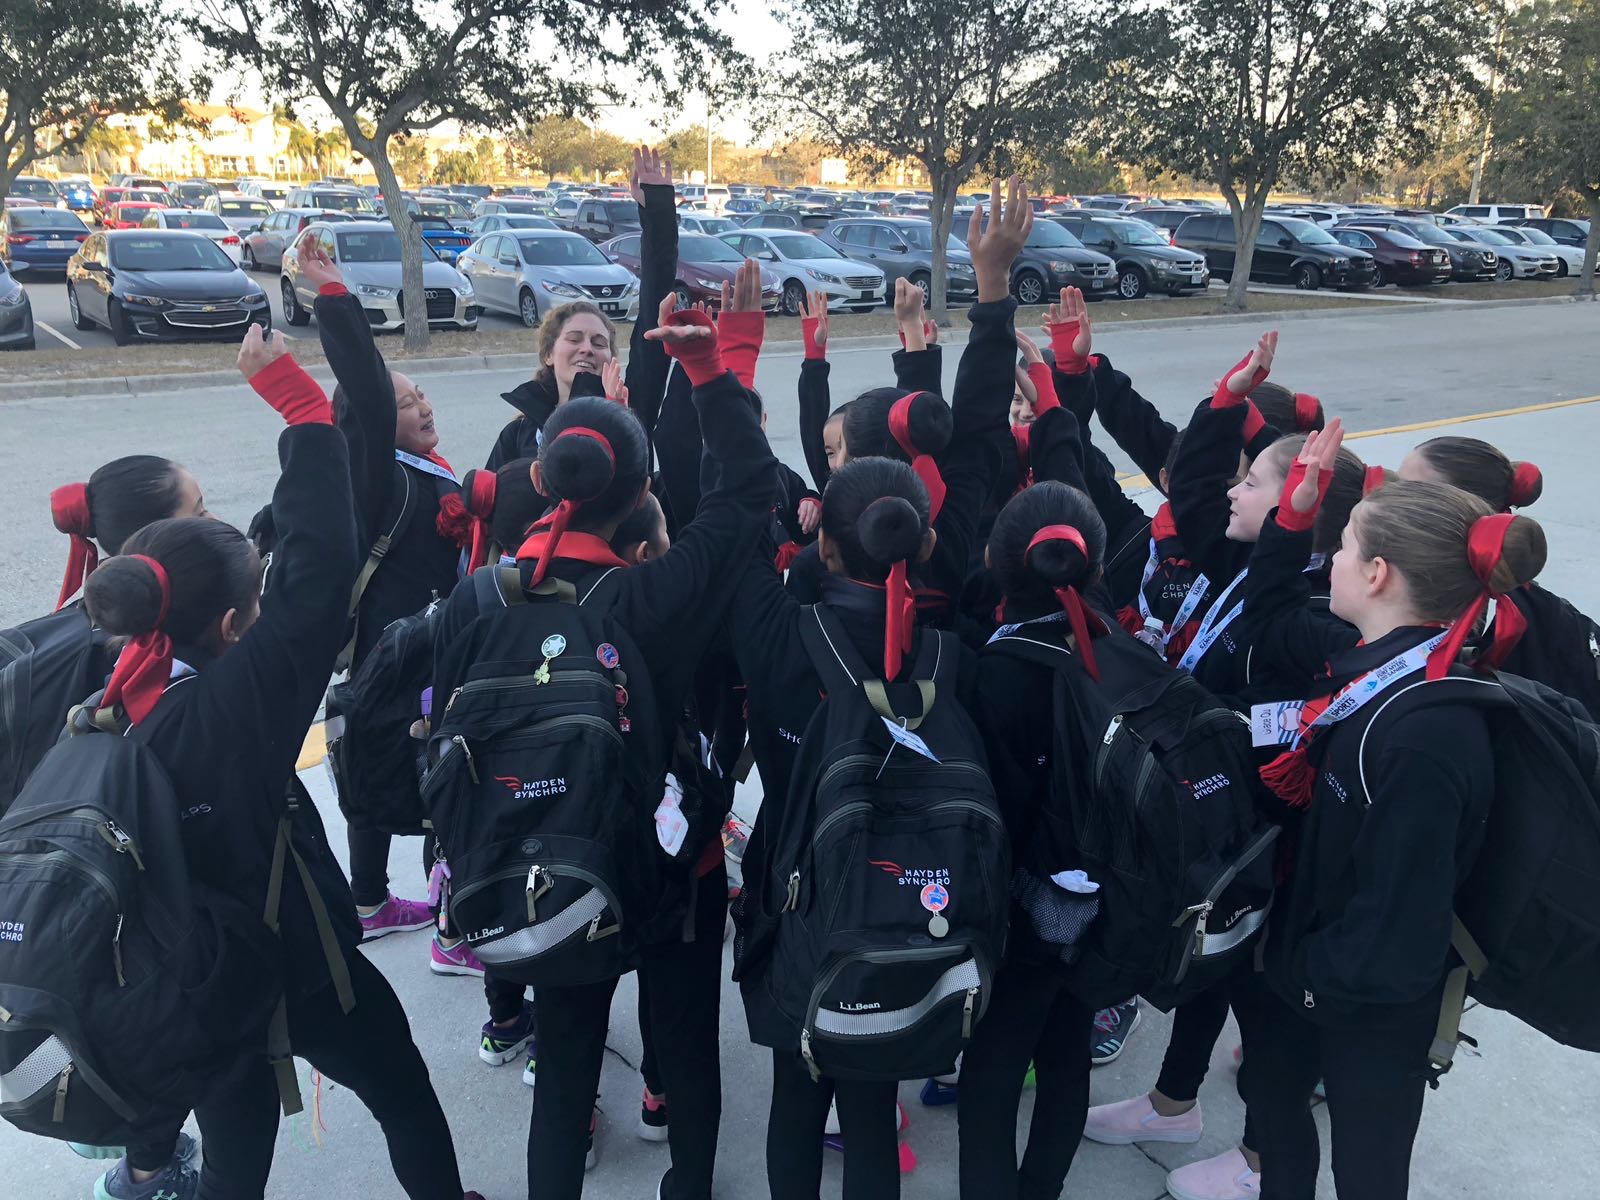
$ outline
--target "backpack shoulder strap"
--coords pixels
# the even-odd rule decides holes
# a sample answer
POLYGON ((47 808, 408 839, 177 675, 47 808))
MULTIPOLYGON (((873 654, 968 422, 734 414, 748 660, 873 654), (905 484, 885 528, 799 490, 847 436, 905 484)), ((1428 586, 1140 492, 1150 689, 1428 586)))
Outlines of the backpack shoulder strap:
POLYGON ((508 607, 525 603, 527 598, 521 585, 520 571, 515 566, 509 565, 490 564, 476 569, 471 578, 480 615, 499 607, 508 607))
POLYGON ((397 506, 392 496, 390 510, 394 518, 386 522, 387 528, 375 541, 353 585, 347 618, 350 624, 350 636, 335 662, 335 670, 347 670, 352 662, 359 631, 359 609, 364 593, 401 530, 406 526, 415 507, 415 488, 409 471, 397 461, 395 465, 397 506))
POLYGON ((800 624, 801 640, 826 692, 830 694, 861 690, 874 712, 908 730, 915 730, 931 710, 937 694, 935 674, 941 659, 950 658, 948 670, 954 671, 956 663, 954 647, 945 647, 944 636, 937 631, 924 631, 923 645, 914 674, 922 710, 913 716, 896 712, 889 700, 884 680, 870 669, 851 643, 846 631, 825 604, 803 606, 800 624))
POLYGON ((1359 781, 1363 799, 1370 800, 1370 789, 1368 785, 1367 757, 1376 737, 1381 737, 1382 729, 1391 721, 1403 713, 1421 706, 1439 703, 1463 703, 1489 706, 1507 703, 1503 688, 1495 677, 1453 673, 1438 681, 1419 680, 1403 687, 1381 701, 1362 729, 1357 758, 1359 781))

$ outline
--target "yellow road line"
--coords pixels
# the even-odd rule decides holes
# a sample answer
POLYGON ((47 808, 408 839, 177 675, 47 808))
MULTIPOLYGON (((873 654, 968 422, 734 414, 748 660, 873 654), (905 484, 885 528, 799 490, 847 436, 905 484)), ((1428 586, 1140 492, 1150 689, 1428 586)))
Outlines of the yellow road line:
POLYGON ((1600 402, 1600 394, 1567 400, 1539 403, 1525 406, 1446 418, 1442 418, 1347 434, 1347 439, 1369 438, 1386 435, 1427 430, 1458 424, 1566 408, 1600 402))

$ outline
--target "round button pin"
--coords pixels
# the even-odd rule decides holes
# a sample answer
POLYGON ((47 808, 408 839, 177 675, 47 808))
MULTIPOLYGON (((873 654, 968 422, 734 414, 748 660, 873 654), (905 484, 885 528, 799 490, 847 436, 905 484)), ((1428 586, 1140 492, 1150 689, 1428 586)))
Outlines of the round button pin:
POLYGON ((545 638, 541 646, 541 652, 546 659, 552 659, 561 655, 566 648, 567 644, 565 637, 559 634, 553 634, 545 638))
POLYGON ((928 922, 929 933, 936 938, 943 938, 949 933, 949 921, 940 913, 935 913, 928 922))

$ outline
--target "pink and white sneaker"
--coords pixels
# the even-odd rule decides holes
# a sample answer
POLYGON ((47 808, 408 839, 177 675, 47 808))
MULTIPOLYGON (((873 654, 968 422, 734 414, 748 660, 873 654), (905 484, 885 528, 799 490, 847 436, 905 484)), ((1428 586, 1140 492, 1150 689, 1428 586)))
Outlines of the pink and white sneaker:
POLYGON ((1199 1141, 1203 1130, 1201 1110, 1199 1103, 1181 1116, 1163 1117, 1155 1111, 1147 1093, 1128 1100, 1090 1107, 1083 1136, 1103 1144, 1120 1145, 1148 1142, 1193 1143, 1199 1141))
POLYGON ((1217 1156, 1179 1168, 1168 1175, 1166 1183, 1168 1194, 1176 1200, 1257 1200, 1261 1193, 1261 1178, 1259 1173, 1251 1170, 1241 1151, 1235 1147, 1217 1156))
POLYGON ((451 947, 444 947, 436 933, 431 945, 430 969, 433 974, 444 976, 472 976, 483 978, 485 969, 464 938, 451 947))
POLYGON ((397 932, 417 930, 427 928, 435 922, 433 916, 425 902, 406 899, 388 894, 380 907, 372 915, 359 917, 363 933, 363 941, 370 941, 397 932))

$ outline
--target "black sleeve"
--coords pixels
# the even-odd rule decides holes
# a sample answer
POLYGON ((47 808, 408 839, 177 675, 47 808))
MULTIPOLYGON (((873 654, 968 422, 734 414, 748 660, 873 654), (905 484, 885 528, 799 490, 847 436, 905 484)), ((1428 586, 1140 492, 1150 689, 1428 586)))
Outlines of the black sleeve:
POLYGON ((1162 417, 1159 411, 1134 388, 1128 375, 1115 369, 1104 355, 1095 354, 1092 358, 1091 373, 1095 380, 1094 407, 1102 426, 1117 445, 1132 458, 1136 466, 1154 484, 1165 465, 1173 442, 1177 435, 1176 428, 1162 417))
POLYGON ((700 423, 688 377, 681 369, 670 369, 665 381, 665 393, 654 433, 655 447, 660 467, 659 475, 665 501, 679 528, 687 524, 698 508, 701 495, 699 478, 702 450, 700 423))
POLYGON ((625 378, 631 408, 636 412, 649 435, 653 433, 663 399, 670 362, 662 343, 644 337, 654 327, 661 302, 673 288, 678 254, 678 227, 673 189, 669 185, 644 185, 645 203, 640 210, 641 232, 640 306, 632 334, 625 378))
POLYGON ((802 500, 809 498, 820 502, 820 495, 808 487, 803 477, 781 462, 778 466, 778 485, 777 496, 779 504, 778 517, 790 540, 803 545, 815 540, 815 531, 808 534, 801 529, 799 523, 799 506, 802 500))
POLYGON ((525 441, 531 446, 536 439, 530 422, 524 416, 517 416, 507 423, 500 432, 485 464, 485 470, 496 471, 502 466, 521 457, 531 456, 535 451, 523 448, 525 441))
POLYGON ((1233 578, 1249 558, 1249 545, 1229 542, 1225 535, 1230 517, 1229 486, 1237 474, 1245 440, 1245 421, 1252 408, 1243 404, 1216 408, 1208 397, 1197 407, 1185 434, 1182 449, 1169 474, 1169 500, 1181 543, 1191 560, 1220 587, 1233 578))
POLYGON ((1310 679, 1323 672, 1332 655, 1356 646, 1360 636, 1353 628, 1310 609, 1311 577, 1306 571, 1312 553, 1313 531, 1288 531, 1278 523, 1276 509, 1266 521, 1249 560, 1249 572, 1243 584, 1244 619, 1251 632, 1253 652, 1266 668, 1288 678, 1310 679))
POLYGON ((286 429, 279 437, 280 476, 270 506, 277 539, 263 582, 259 615, 239 643, 199 674, 196 684, 203 696, 195 702, 255 756, 254 762, 271 777, 291 775, 305 735, 326 690, 335 658, 346 639, 346 613, 359 562, 346 440, 335 426, 305 423, 286 429))
POLYGON ((831 472, 827 461, 822 431, 832 410, 829 383, 830 365, 826 359, 804 359, 801 364, 798 381, 800 441, 809 471, 819 492, 826 488, 831 472))
POLYGON ((349 447, 350 472, 359 544, 366 551, 378 538, 393 492, 396 404, 391 375, 373 339, 370 323, 357 298, 347 293, 333 296, 319 295, 314 305, 320 342, 340 388, 334 415, 349 447))
POLYGON ((1042 799, 1048 795, 1050 774, 1052 681, 1048 669, 1028 665, 995 650, 977 653, 976 698, 971 709, 985 746, 994 789, 1011 843, 1019 858, 1033 832, 1042 799))
POLYGON ((1085 479, 1081 428, 1075 414, 1064 405, 1057 405, 1040 414, 1028 430, 1028 456, 1035 482, 1057 481, 1087 492, 1088 485, 1085 479))
POLYGON ((894 353, 893 358, 897 386, 908 391, 924 391, 943 395, 942 346, 933 344, 920 351, 912 351, 902 348, 894 353))

